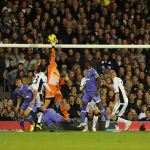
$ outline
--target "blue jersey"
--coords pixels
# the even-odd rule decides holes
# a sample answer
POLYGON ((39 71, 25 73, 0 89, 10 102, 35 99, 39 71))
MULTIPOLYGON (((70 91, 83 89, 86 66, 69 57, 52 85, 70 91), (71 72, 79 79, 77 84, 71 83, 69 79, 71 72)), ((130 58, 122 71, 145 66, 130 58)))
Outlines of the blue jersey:
POLYGON ((22 97, 25 103, 26 101, 27 103, 32 101, 34 96, 33 89, 33 88, 28 85, 25 85, 23 84, 21 89, 16 88, 15 91, 15 92, 17 95, 17 97, 22 97))
POLYGON ((90 68, 92 69, 86 71, 85 73, 86 83, 86 89, 84 89, 88 92, 96 92, 98 84, 97 86, 97 79, 96 79, 99 75, 95 69, 94 68, 90 68))

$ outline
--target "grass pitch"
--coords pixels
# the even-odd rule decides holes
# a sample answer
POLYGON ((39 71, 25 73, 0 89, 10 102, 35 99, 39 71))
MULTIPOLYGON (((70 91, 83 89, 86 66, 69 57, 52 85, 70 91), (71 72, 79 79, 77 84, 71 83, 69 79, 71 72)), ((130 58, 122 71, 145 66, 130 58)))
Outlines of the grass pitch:
POLYGON ((90 131, 90 132, 70 131, 61 131, 56 133, 46 132, 26 132, 22 133, 12 132, 0 132, 0 149, 3 150, 48 150, 46 149, 53 150, 70 150, 68 149, 75 150, 96 150, 98 149, 107 150, 149 150, 150 148, 150 132, 125 132, 117 133, 101 131, 95 132, 90 131))

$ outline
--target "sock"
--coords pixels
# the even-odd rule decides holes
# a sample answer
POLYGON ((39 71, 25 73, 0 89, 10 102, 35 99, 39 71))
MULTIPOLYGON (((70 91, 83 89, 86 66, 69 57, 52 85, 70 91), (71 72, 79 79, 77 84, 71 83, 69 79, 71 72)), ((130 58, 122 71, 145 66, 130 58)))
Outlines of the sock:
POLYGON ((28 121, 32 124, 30 125, 34 125, 34 123, 31 115, 29 114, 27 117, 28 121))
POLYGON ((115 123, 115 126, 116 130, 119 130, 119 125, 117 121, 113 122, 115 123))
POLYGON ((42 118, 43 114, 42 112, 38 112, 37 115, 38 119, 37 123, 40 124, 42 122, 42 118))
POLYGON ((18 118, 20 125, 22 130, 24 131, 24 118, 18 118))
POLYGON ((81 112, 81 117, 82 123, 85 123, 86 110, 86 106, 82 105, 81 112))
POLYGON ((118 118, 117 117, 115 121, 120 122, 124 122, 122 123, 128 124, 129 122, 129 121, 119 117, 118 118))
POLYGON ((104 116, 106 121, 110 120, 109 119, 103 106, 100 106, 99 108, 101 112, 104 116))
POLYGON ((98 115, 94 115, 93 120, 93 127, 97 127, 96 126, 98 119, 98 115))
POLYGON ((86 116, 85 120, 86 126, 84 127, 88 129, 88 118, 86 116))
POLYGON ((69 120, 70 119, 68 115, 67 111, 64 105, 63 105, 61 106, 60 107, 61 111, 67 120, 69 120))

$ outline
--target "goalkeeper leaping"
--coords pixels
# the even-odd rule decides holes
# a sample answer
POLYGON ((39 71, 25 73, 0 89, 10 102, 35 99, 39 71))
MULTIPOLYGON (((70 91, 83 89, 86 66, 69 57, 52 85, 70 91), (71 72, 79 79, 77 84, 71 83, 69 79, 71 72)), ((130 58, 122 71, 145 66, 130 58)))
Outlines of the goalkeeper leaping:
POLYGON ((55 102, 57 102, 60 106, 60 108, 63 114, 68 121, 70 119, 68 115, 67 111, 64 105, 62 100, 63 98, 63 97, 60 90, 60 85, 66 84, 64 80, 61 80, 59 70, 58 72, 57 66, 55 62, 55 51, 56 37, 55 35, 50 35, 49 38, 50 41, 52 46, 51 54, 50 59, 50 64, 48 66, 48 80, 47 82, 49 87, 54 94, 51 94, 46 88, 46 93, 45 100, 44 109, 48 109, 47 108, 49 105, 51 101, 51 99, 55 98, 55 102), (51 38, 52 37, 54 36, 53 40, 54 39, 55 39, 53 42, 51 38))

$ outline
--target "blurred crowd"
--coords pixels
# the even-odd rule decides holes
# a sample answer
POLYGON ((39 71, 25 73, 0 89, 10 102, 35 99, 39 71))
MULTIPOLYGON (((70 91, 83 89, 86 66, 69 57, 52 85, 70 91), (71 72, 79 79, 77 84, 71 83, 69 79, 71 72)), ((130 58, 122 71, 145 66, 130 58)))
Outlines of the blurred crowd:
MULTIPOLYGON (((123 45, 131 44, 150 45, 150 10, 148 6, 150 6, 150 0, 19 0, 5 0, 0 2, 0 43, 5 44, 9 43, 14 44, 48 44, 48 35, 55 34, 59 44, 125 44, 123 45)), ((103 106, 106 108, 106 112, 109 116, 112 110, 114 98, 114 93, 112 87, 112 81, 109 76, 108 73, 110 69, 114 69, 119 77, 123 80, 127 95, 129 99, 129 104, 125 114, 124 113, 124 118, 135 121, 140 120, 146 121, 150 120, 150 49, 144 49, 140 48, 136 49, 129 49, 125 48, 119 49, 91 49, 87 48, 83 49, 66 49, 56 48, 56 62, 62 78, 66 83, 60 88, 63 95, 63 101, 70 116, 71 117, 80 117, 80 110, 82 103, 82 93, 79 89, 81 81, 84 76, 85 68, 84 64, 85 60, 91 60, 94 68, 98 71, 101 79, 101 88, 100 93, 103 106)), ((0 85, 4 87, 6 91, 12 92, 12 99, 3 98, 0 104, 0 118, 5 119, 15 119, 15 111, 13 108, 16 104, 16 97, 14 93, 15 85, 15 80, 17 77, 21 78, 24 84, 30 84, 34 75, 38 73, 41 66, 47 66, 49 63, 49 55, 51 51, 49 48, 0 48, 0 85)), ((59 105, 55 103, 55 108, 59 113, 59 105)), ((89 117, 93 116, 92 108, 89 113, 89 117)), ((103 118, 100 114, 99 118, 103 118)))

